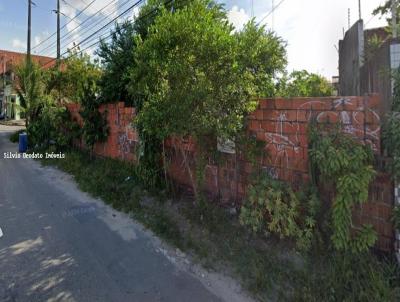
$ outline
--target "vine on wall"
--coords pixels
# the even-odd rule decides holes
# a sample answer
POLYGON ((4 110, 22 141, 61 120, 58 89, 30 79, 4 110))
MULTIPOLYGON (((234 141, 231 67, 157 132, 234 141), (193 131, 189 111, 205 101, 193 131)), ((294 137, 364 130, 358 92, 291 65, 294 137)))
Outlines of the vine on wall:
MULTIPOLYGON (((383 128, 383 142, 385 150, 390 158, 388 169, 396 183, 399 184, 400 180, 400 68, 393 74, 394 84, 393 98, 392 105, 392 109, 388 116, 383 128)), ((393 221, 397 230, 400 230, 400 206, 397 205, 394 210, 393 221)))
POLYGON ((372 151, 369 147, 355 141, 356 140, 343 133, 338 129, 334 131, 322 131, 313 126, 310 135, 311 143, 311 147, 309 152, 311 163, 314 168, 314 179, 319 178, 319 181, 332 187, 336 193, 333 202, 331 216, 332 230, 332 234, 331 238, 335 249, 356 252, 361 252, 373 246, 377 238, 376 233, 370 225, 364 225, 353 233, 352 210, 355 205, 367 202, 369 185, 373 179, 375 172, 371 164, 373 157, 372 151))
POLYGON ((108 126, 106 116, 106 112, 102 113, 98 110, 101 104, 101 99, 96 96, 94 90, 90 87, 85 87, 81 103, 82 104, 80 114, 83 120, 82 133, 82 137, 87 147, 89 147, 92 153, 95 142, 102 142, 106 140, 108 135, 108 126))

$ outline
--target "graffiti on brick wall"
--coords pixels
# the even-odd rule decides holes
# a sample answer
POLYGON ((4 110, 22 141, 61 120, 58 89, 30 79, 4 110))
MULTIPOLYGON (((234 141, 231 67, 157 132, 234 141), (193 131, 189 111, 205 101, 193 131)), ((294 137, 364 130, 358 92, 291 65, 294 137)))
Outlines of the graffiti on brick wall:
POLYGON ((272 165, 289 168, 289 161, 290 157, 301 157, 304 151, 307 147, 307 126, 313 118, 317 123, 339 123, 343 125, 343 131, 363 140, 371 146, 374 151, 379 151, 380 129, 380 117, 376 111, 370 108, 365 108, 364 103, 358 98, 340 98, 330 102, 318 100, 311 100, 303 102, 293 110, 279 110, 270 113, 273 123, 270 129, 265 133, 261 134, 266 141, 268 150, 276 156, 270 160, 272 165))
POLYGON ((132 130, 130 126, 127 126, 124 132, 120 132, 118 136, 118 142, 119 154, 124 157, 125 157, 132 153, 132 149, 137 141, 135 137, 133 129, 132 130))
POLYGON ((123 134, 119 134, 118 139, 118 143, 120 154, 128 154, 130 150, 130 148, 131 142, 130 142, 126 133, 121 133, 123 134))

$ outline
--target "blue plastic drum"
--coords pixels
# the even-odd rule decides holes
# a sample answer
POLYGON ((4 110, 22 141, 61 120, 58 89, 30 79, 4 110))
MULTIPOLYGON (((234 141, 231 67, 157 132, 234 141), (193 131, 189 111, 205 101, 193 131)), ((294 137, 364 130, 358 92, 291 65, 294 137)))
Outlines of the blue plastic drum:
POLYGON ((27 151, 28 140, 27 139, 27 134, 24 132, 19 134, 19 152, 22 153, 27 151))

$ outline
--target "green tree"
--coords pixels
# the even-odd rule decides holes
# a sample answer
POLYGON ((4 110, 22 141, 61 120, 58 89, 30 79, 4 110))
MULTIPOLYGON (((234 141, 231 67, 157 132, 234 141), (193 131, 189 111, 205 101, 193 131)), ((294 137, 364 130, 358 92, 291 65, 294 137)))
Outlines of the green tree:
POLYGON ((133 59, 136 47, 136 43, 134 38, 136 34, 132 23, 128 21, 122 24, 116 24, 116 27, 112 34, 111 41, 108 43, 102 41, 99 48, 95 53, 100 57, 100 61, 102 65, 103 73, 99 82, 102 96, 105 102, 127 102, 128 98, 127 85, 129 81, 128 73, 129 69, 133 67, 135 63, 133 59))
POLYGON ((284 97, 316 97, 333 96, 333 88, 331 84, 323 77, 317 74, 307 72, 305 69, 301 71, 294 71, 288 76, 283 76, 280 81, 278 85, 278 90, 277 95, 284 97))
POLYGON ((25 113, 26 119, 26 126, 28 126, 30 122, 35 120, 39 114, 45 100, 45 89, 44 72, 38 64, 34 62, 30 62, 26 61, 17 66, 15 71, 16 73, 17 81, 15 81, 14 87, 16 90, 20 100, 20 105, 22 109, 25 113))
POLYGON ((141 132, 155 138, 160 142, 172 135, 182 138, 189 135, 198 140, 207 137, 233 139, 238 131, 242 128, 244 116, 256 107, 255 97, 262 91, 269 91, 268 87, 272 85, 275 74, 283 70, 286 62, 284 45, 281 40, 263 27, 258 28, 252 20, 243 31, 235 34, 233 26, 226 21, 226 16, 219 6, 210 5, 210 1, 198 0, 183 8, 172 12, 164 8, 150 30, 146 40, 137 39, 138 46, 135 56, 137 66, 131 70, 131 80, 129 88, 132 94, 139 94, 143 96, 143 102, 136 121, 141 132))
POLYGON ((105 102, 111 102, 122 101, 129 104, 136 105, 135 100, 138 96, 134 98, 129 96, 127 89, 129 82, 129 70, 133 68, 135 64, 134 55, 136 48, 136 37, 138 36, 144 41, 148 34, 148 29, 154 22, 157 17, 163 9, 170 11, 185 7, 194 0, 184 0, 168 2, 163 0, 149 0, 141 9, 134 23, 127 21, 123 23, 117 23, 115 28, 112 32, 111 41, 109 42, 102 41, 99 48, 96 53, 100 57, 100 61, 102 65, 103 73, 99 83, 101 87, 101 93, 105 102))
POLYGON ((102 102, 100 98, 96 96, 96 88, 90 84, 86 84, 83 89, 83 95, 81 101, 81 105, 82 103, 80 114, 83 120, 82 133, 82 137, 87 147, 89 148, 91 156, 92 156, 94 146, 96 142, 103 142, 107 139, 108 133, 108 126, 106 116, 108 112, 100 112, 99 108, 102 102))
POLYGON ((384 147, 387 153, 392 159, 389 169, 392 172, 393 176, 397 182, 400 181, 400 68, 393 73, 393 80, 394 86, 391 112, 387 115, 385 123, 383 129, 383 139, 384 147))
MULTIPOLYGON (((375 9, 374 10, 372 14, 376 16, 377 15, 381 17, 387 16, 386 17, 386 19, 389 25, 391 25, 392 21, 391 15, 392 11, 392 0, 386 0, 386 1, 375 9)), ((400 21, 400 8, 398 4, 396 4, 397 18, 398 21, 400 21)))
POLYGON ((81 53, 78 49, 69 53, 68 57, 62 60, 61 67, 60 69, 56 66, 49 70, 47 78, 46 89, 46 93, 53 95, 53 99, 59 99, 71 102, 80 102, 81 99, 84 93, 84 87, 91 83, 90 85, 95 85, 99 80, 102 73, 98 65, 94 62, 92 62, 90 56, 87 54, 81 53))
MULTIPOLYGON (((148 0, 145 5, 143 5, 136 20, 134 24, 134 30, 143 40, 147 37, 149 29, 154 23, 156 19, 160 14, 163 9, 172 12, 176 11, 185 7, 193 3, 196 0, 175 0, 171 1, 159 0, 148 0)), ((207 4, 208 8, 215 8, 220 11, 220 17, 226 17, 223 9, 223 5, 211 0, 207 4)))

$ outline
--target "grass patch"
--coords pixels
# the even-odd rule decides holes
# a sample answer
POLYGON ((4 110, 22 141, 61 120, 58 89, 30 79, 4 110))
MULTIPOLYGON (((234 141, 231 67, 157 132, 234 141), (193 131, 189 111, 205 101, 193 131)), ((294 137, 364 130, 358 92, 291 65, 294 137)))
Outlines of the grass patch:
POLYGON ((9 136, 10 141, 13 143, 18 143, 19 141, 19 134, 27 131, 25 129, 21 129, 21 130, 16 131, 9 136))
POLYGON ((43 164, 56 166, 62 170, 73 175, 81 190, 100 198, 117 209, 128 213, 169 243, 192 255, 206 267, 227 273, 239 278, 244 286, 260 301, 275 300, 300 301, 400 301, 400 275, 397 265, 386 259, 379 259, 371 253, 357 256, 338 254, 325 250, 307 255, 298 255, 292 248, 292 243, 279 240, 275 238, 252 234, 239 224, 236 216, 217 206, 203 200, 196 204, 183 200, 166 201, 158 196, 147 192, 141 185, 134 166, 117 160, 96 158, 92 159, 86 154, 79 151, 67 152, 65 160, 42 160, 43 164))

